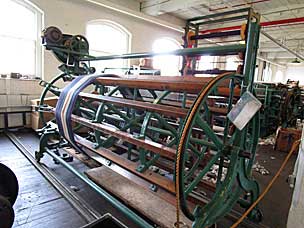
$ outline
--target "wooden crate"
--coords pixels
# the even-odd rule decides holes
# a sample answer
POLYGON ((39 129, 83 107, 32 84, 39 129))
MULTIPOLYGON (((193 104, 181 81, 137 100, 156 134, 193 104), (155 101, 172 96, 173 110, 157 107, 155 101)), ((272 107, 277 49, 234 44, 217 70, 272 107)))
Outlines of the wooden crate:
MULTIPOLYGON (((295 141, 300 139, 302 130, 295 129, 291 128, 279 128, 277 132, 275 145, 274 149, 280 151, 285 152, 289 152, 292 146, 295 141)), ((296 152, 297 154, 297 151, 296 152)))

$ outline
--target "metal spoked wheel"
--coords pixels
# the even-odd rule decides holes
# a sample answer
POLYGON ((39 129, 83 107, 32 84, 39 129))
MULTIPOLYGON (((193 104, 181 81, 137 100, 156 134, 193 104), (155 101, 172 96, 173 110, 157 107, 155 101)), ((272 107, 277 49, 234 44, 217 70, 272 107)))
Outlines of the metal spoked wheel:
POLYGON ((211 81, 202 91, 193 104, 184 124, 178 147, 176 166, 176 187, 177 195, 180 207, 183 212, 189 219, 194 220, 194 227, 205 227, 212 224, 218 219, 227 213, 240 198, 244 190, 250 194, 249 201, 244 200, 243 205, 247 206, 258 196, 258 186, 256 182, 250 178, 253 161, 259 133, 259 122, 257 114, 242 131, 236 130, 229 120, 223 114, 222 129, 218 134, 214 130, 219 122, 210 115, 214 110, 210 101, 210 97, 217 95, 217 86, 225 81, 229 80, 230 93, 225 106, 228 114, 231 109, 239 97, 235 89, 235 85, 242 82, 242 77, 234 74, 222 74, 211 81), (218 167, 213 173, 215 182, 212 186, 204 184, 204 179, 210 175, 210 170, 216 166, 218 167), (203 195, 208 197, 207 202, 193 206, 188 202, 192 199, 200 197, 203 195), (198 131, 200 136, 196 137, 198 131))
POLYGON ((42 93, 41 93, 39 106, 40 106, 39 116, 41 120, 42 124, 42 126, 45 126, 46 124, 46 120, 44 112, 43 107, 46 107, 45 100, 47 96, 51 93, 53 95, 59 96, 59 93, 53 92, 52 92, 55 87, 56 90, 56 84, 62 80, 64 82, 69 79, 70 79, 70 76, 64 73, 63 73, 54 78, 49 82, 47 83, 43 81, 40 82, 40 84, 46 83, 45 88, 44 88, 42 93))
POLYGON ((87 39, 84 36, 80 35, 76 35, 74 36, 73 36, 70 42, 70 48, 72 51, 79 52, 85 54, 87 54, 89 49, 89 43, 87 39))

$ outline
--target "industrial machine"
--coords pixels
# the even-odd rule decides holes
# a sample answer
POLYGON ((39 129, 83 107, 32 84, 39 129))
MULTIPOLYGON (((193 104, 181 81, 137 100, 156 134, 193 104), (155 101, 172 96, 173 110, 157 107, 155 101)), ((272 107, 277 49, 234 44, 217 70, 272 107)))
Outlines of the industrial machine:
POLYGON ((280 83, 274 83, 256 82, 254 86, 255 86, 255 90, 258 98, 262 103, 263 105, 260 112, 261 117, 260 118, 260 137, 266 137, 270 135, 275 133, 277 129, 282 123, 282 115, 283 109, 284 103, 284 99, 287 93, 286 86, 280 83))
MULTIPOLYGON (((42 94, 39 108, 42 120, 44 111, 54 113, 55 120, 45 124, 41 131, 40 147, 36 154, 37 161, 47 154, 62 164, 91 186, 131 220, 141 227, 150 227, 154 224, 164 227, 177 226, 208 227, 229 214, 237 203, 246 210, 259 196, 259 184, 252 178, 251 171, 254 162, 256 148, 259 136, 259 111, 254 115, 244 128, 239 129, 226 117, 246 93, 254 94, 254 74, 260 27, 259 15, 249 8, 194 18, 188 21, 185 37, 198 40, 188 35, 191 28, 196 28, 194 36, 199 37, 199 29, 201 25, 216 26, 221 22, 241 21, 246 23, 241 31, 227 32, 211 32, 206 35, 220 38, 242 33, 242 43, 237 42, 220 45, 211 45, 200 47, 190 47, 165 53, 141 53, 94 57, 89 55, 89 44, 83 36, 62 34, 58 28, 50 27, 43 32, 43 45, 55 55, 62 63, 60 67, 62 74, 49 81, 40 83, 45 88, 42 94), (205 55, 221 56, 232 55, 242 56, 243 64, 238 72, 224 71, 218 70, 219 75, 197 77, 184 75, 175 77, 140 75, 126 75, 100 74, 90 67, 90 61, 103 61, 114 59, 146 58, 164 54, 178 55, 184 58, 183 74, 191 70, 193 60, 205 55), (94 159, 110 169, 99 169, 88 171, 86 176, 78 172, 60 157, 60 148, 71 147, 89 159, 94 159), (44 99, 48 93, 58 96, 57 107, 44 106, 44 99), (135 192, 143 193, 134 186, 148 184, 150 189, 146 190, 141 199, 136 201, 135 192), (122 181, 114 172, 124 175, 129 181, 122 181), (66 85, 63 89, 59 87, 59 81, 64 81, 66 85), (121 197, 125 205, 112 196, 121 197), (123 183, 129 183, 135 181, 124 188, 123 183), (139 214, 129 209, 134 207, 139 214), (93 173, 101 170, 97 176, 93 173)), ((250 212, 249 218, 258 222, 261 220, 261 212, 256 208, 250 212)))
POLYGON ((260 137, 266 137, 270 135, 275 133, 279 126, 281 126, 284 128, 291 127, 295 128, 297 123, 297 119, 303 120, 303 104, 302 91, 299 85, 299 81, 294 81, 288 80, 286 84, 280 83, 258 82, 254 82, 255 91, 259 100, 261 101, 263 105, 261 109, 260 128, 260 137))

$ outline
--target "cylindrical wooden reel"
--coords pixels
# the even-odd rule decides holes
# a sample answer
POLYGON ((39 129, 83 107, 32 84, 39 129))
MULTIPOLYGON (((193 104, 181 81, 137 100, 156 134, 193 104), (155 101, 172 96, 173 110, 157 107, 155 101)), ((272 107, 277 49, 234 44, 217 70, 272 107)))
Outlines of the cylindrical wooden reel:
MULTIPOLYGON (((181 209, 188 218, 195 221, 197 227, 211 224, 231 210, 234 204, 239 200, 245 208, 258 196, 258 185, 250 178, 258 137, 258 116, 254 117, 245 129, 241 131, 235 129, 226 116, 241 95, 242 76, 227 73, 216 77, 155 77, 140 76, 120 77, 113 75, 101 75, 96 77, 78 91, 73 94, 74 98, 70 101, 60 95, 59 103, 71 103, 65 107, 71 110, 70 116, 66 119, 88 129, 85 133, 74 133, 72 129, 69 136, 64 135, 74 145, 84 152, 88 150, 93 151, 101 155, 154 184, 174 194, 178 193, 181 209), (245 190, 248 198, 241 199, 245 190), (117 155, 121 155, 122 159, 117 159, 117 155), (151 175, 151 170, 158 170, 151 175)), ((54 93, 61 94, 73 89, 72 86, 65 90, 55 89, 54 93)))

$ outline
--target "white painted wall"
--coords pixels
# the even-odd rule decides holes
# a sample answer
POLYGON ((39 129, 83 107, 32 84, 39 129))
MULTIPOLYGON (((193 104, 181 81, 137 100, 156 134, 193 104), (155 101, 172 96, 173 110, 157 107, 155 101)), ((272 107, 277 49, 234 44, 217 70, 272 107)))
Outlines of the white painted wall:
MULTIPOLYGON (((45 27, 51 26, 58 26, 64 33, 79 34, 85 35, 86 23, 91 20, 102 19, 110 20, 120 24, 126 28, 132 35, 131 48, 131 52, 136 52, 151 51, 154 40, 161 37, 170 37, 179 41, 181 40, 181 33, 133 17, 99 6, 87 2, 82 0, 31 0, 34 4, 44 11, 45 15, 45 27)), ((59 63, 49 51, 45 51, 44 54, 44 79, 49 80, 60 72, 57 69, 59 63)), ((116 44, 108 44, 112 46, 116 44)))
POLYGON ((285 80, 287 81, 289 79, 295 80, 299 80, 300 81, 300 85, 304 85, 304 63, 299 64, 295 64, 289 63, 287 66, 287 68, 285 76, 285 80))
POLYGON ((304 63, 298 64, 288 63, 286 64, 285 62, 286 66, 285 68, 276 66, 277 65, 270 65, 270 68, 272 73, 270 82, 277 82, 286 83, 288 79, 299 81, 300 81, 300 85, 304 85, 304 63), (281 71, 283 75, 283 77, 281 78, 279 78, 278 70, 279 71, 281 71))
MULTIPOLYGON (((91 20, 101 19, 105 19, 113 21, 122 25, 132 34, 131 47, 131 52, 137 52, 152 51, 153 42, 160 37, 170 37, 180 42, 182 34, 179 32, 130 16, 81 0, 29 0, 39 8, 44 11, 44 23, 45 27, 51 26, 57 26, 65 33, 85 35, 86 23, 91 20)), ((18 110, 21 108, 28 108, 30 99, 38 98, 41 92, 41 88, 36 80, 28 81, 23 81, 11 79, 2 79, 0 82, 0 111, 18 110)), ((57 68, 60 64, 50 51, 44 51, 44 80, 48 81, 61 72, 57 68)), ((139 10, 138 3, 134 0, 111 0, 110 3, 121 4, 120 8, 124 7, 135 12, 139 10)), ((12 125, 20 125, 21 116, 15 116, 9 121, 12 125)), ((3 119, 0 115, 0 129, 3 125, 3 119)), ((104 0, 94 0, 102 3, 107 2, 104 0)), ((168 24, 168 21, 163 22, 168 24)))

